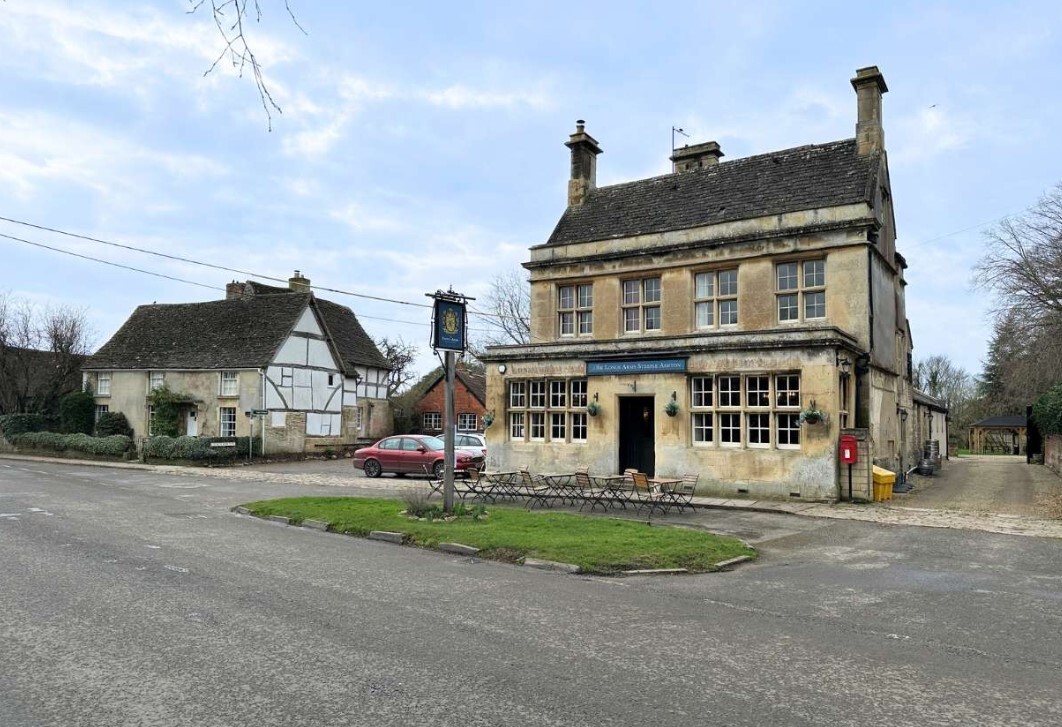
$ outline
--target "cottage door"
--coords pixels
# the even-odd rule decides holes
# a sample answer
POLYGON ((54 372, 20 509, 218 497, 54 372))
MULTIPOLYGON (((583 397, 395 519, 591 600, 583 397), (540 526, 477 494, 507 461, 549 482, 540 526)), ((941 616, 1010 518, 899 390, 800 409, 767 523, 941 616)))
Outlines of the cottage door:
POLYGON ((197 413, 197 409, 193 408, 186 411, 186 436, 198 436, 197 413))
POLYGON ((655 475, 655 440, 654 401, 653 397, 624 397, 619 399, 619 471, 629 468, 634 468, 650 476, 655 475))

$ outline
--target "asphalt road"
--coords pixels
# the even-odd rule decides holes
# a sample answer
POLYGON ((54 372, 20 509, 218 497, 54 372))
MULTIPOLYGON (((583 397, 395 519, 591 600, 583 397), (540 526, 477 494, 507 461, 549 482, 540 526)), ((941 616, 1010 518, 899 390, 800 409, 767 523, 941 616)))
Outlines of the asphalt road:
POLYGON ((335 487, 311 487, 6 460, 0 463, 0 723, 3 727, 160 725, 792 725, 1050 725, 1062 723, 1062 540, 747 513, 702 513, 689 521, 756 539, 763 558, 729 573, 682 577, 611 579, 562 575, 271 524, 228 512, 234 504, 263 497, 337 492, 335 487))

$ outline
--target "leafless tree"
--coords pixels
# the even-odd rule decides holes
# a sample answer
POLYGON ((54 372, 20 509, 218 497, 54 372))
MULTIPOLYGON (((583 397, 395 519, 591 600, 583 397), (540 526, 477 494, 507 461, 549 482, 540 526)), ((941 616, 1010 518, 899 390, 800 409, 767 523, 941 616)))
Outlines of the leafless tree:
POLYGON ((417 356, 417 348, 414 344, 405 342, 402 338, 391 339, 384 337, 374 342, 391 367, 388 379, 387 392, 388 398, 392 398, 407 387, 417 376, 412 368, 417 356))
MULTIPOLYGON (((272 112, 283 113, 281 108, 270 93, 264 77, 262 66, 252 49, 247 36, 246 24, 252 20, 256 23, 262 23, 262 5, 260 0, 188 0, 190 8, 188 12, 192 14, 209 9, 213 20, 222 39, 223 48, 204 75, 211 73, 222 62, 229 62, 240 77, 249 72, 254 81, 271 130, 272 112)), ((305 34, 305 30, 299 23, 289 4, 289 0, 284 0, 284 7, 295 26, 305 34)))
POLYGON ((477 321, 490 330, 483 336, 483 345, 527 344, 531 341, 530 324, 530 285, 522 271, 511 271, 495 276, 491 282, 491 286, 477 317, 477 321))
POLYGON ((952 424, 952 431, 956 432, 962 437, 968 427, 975 419, 979 410, 976 406, 977 396, 977 389, 975 380, 967 371, 953 363, 946 355, 933 355, 917 363, 915 369, 918 386, 924 392, 944 402, 948 409, 952 424))
POLYGON ((88 325, 84 310, 63 306, 53 306, 41 309, 28 301, 0 293, 0 413, 32 412, 55 413, 60 397, 80 386, 79 372, 84 358, 89 353, 93 336, 88 325))
POLYGON ((1019 217, 1005 219, 986 234, 987 253, 975 267, 976 281, 982 286, 995 292, 1001 308, 1012 309, 1038 320, 1048 311, 1062 315, 1062 182, 1043 196, 1035 206, 1019 217))

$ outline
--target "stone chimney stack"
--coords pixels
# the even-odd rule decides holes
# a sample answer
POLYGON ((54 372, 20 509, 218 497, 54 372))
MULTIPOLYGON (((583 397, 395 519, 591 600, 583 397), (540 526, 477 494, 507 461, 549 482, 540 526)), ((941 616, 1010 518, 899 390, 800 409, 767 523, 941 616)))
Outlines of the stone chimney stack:
POLYGON ((226 300, 234 300, 244 297, 244 283, 237 281, 232 281, 226 285, 226 300))
POLYGON ((851 82, 856 92, 858 109, 856 131, 857 148, 860 155, 864 155, 884 151, 884 133, 882 123, 882 95, 888 91, 883 75, 875 65, 857 70, 856 75, 851 82))
POLYGON ((576 131, 565 144, 571 151, 571 176, 568 188, 568 206, 574 206, 581 205, 589 191, 596 188, 596 156, 602 152, 595 139, 585 132, 585 122, 580 119, 577 123, 576 131))
POLYGON ((311 280, 302 276, 299 270, 295 270, 293 275, 288 282, 290 291, 301 293, 311 293, 311 280))
POLYGON ((720 158, 724 155, 718 143, 714 141, 704 143, 691 146, 687 145, 680 149, 673 150, 670 159, 673 163, 673 173, 684 172, 718 164, 720 158))

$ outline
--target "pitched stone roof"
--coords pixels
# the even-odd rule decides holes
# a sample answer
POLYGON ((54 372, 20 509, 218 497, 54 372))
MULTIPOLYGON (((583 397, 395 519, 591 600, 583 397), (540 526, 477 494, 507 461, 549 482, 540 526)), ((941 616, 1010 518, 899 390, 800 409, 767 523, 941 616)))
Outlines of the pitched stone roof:
POLYGON ((310 294, 270 295, 197 303, 150 305, 140 305, 105 345, 85 362, 84 369, 183 369, 258 368, 268 365, 280 345, 291 331, 310 299, 310 294))
POLYGON ((879 163, 879 155, 858 156, 854 138, 820 145, 811 145, 723 162, 692 171, 670 174, 591 190, 582 205, 570 206, 564 213, 546 244, 554 245, 610 239, 685 229, 737 220, 869 201, 879 163))
POLYGON ((313 305, 317 310, 341 360, 340 367, 348 373, 356 366, 390 369, 390 365, 376 347, 349 308, 305 294, 248 280, 243 297, 200 303, 139 306, 114 336, 84 364, 84 369, 184 369, 261 368, 269 364, 280 345, 289 334, 307 305, 313 305))

